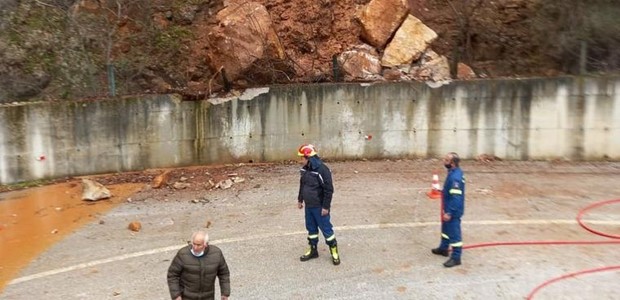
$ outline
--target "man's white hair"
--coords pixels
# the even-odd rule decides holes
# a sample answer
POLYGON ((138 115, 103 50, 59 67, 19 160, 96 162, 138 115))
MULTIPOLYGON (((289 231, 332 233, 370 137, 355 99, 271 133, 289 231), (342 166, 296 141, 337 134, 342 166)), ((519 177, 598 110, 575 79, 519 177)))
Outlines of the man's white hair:
POLYGON ((194 242, 195 238, 199 237, 203 237, 204 239, 204 243, 205 245, 208 244, 209 240, 209 236, 207 232, 200 230, 201 231, 196 231, 192 234, 191 239, 192 242, 194 242))

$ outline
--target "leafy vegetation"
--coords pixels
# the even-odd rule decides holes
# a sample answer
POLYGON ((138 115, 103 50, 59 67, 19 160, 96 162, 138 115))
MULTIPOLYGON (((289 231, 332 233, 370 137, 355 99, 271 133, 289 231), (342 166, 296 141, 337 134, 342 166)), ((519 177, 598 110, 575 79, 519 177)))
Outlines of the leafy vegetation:
POLYGON ((176 55, 180 53, 182 48, 181 46, 186 42, 193 37, 192 31, 187 28, 183 26, 174 25, 162 30, 164 31, 157 32, 154 43, 158 51, 171 53, 172 55, 176 55))

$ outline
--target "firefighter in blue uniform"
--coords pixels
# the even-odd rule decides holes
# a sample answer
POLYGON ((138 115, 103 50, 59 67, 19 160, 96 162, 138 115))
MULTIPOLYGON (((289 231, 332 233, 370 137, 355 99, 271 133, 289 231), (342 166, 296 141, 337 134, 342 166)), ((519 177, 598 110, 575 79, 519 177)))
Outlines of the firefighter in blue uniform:
POLYGON ((445 256, 449 256, 449 247, 453 248, 450 258, 443 265, 446 267, 453 267, 461 264, 462 247, 463 245, 461 234, 461 218, 464 212, 465 181, 462 171, 459 166, 460 159, 457 153, 451 152, 444 157, 444 166, 449 170, 442 191, 442 212, 441 241, 439 247, 431 250, 433 254, 445 256))
POLYGON ((300 156, 303 166, 300 172, 301 174, 298 198, 298 208, 302 210, 305 202, 305 223, 308 234, 309 247, 305 254, 300 257, 300 261, 306 261, 318 257, 317 245, 319 240, 319 229, 320 229, 330 249, 333 264, 336 265, 340 264, 340 258, 338 252, 337 243, 330 219, 330 214, 332 195, 334 191, 330 169, 324 164, 317 154, 316 150, 313 145, 305 144, 298 149, 298 156, 300 156))

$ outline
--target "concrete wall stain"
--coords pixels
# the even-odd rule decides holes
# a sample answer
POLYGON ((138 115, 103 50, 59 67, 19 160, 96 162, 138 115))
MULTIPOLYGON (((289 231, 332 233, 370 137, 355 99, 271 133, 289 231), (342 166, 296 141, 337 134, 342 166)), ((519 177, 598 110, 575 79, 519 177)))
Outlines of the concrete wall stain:
MULTIPOLYGON (((520 140, 518 151, 515 155, 522 160, 526 160, 530 158, 529 150, 530 136, 530 130, 529 130, 531 122, 531 117, 530 115, 532 103, 534 101, 533 96, 536 83, 531 81, 526 83, 524 88, 521 91, 520 96, 515 102, 515 106, 519 105, 518 106, 520 113, 520 118, 519 135, 518 137, 520 140)), ((515 111, 517 111, 517 107, 515 107, 515 111)))
POLYGON ((316 143, 322 156, 335 159, 421 157, 439 157, 449 151, 457 151, 465 158, 472 158, 482 153, 496 155, 506 159, 547 159, 551 158, 620 160, 620 94, 620 77, 562 78, 511 80, 484 80, 457 82, 438 88, 431 88, 422 83, 411 82, 360 84, 356 83, 278 86, 249 100, 232 99, 183 102, 175 95, 131 97, 101 101, 83 101, 56 103, 34 103, 0 106, 0 180, 2 184, 36 179, 198 164, 273 161, 296 159, 295 150, 301 143, 316 143))
POLYGON ((422 98, 428 102, 427 111, 428 121, 425 127, 428 129, 427 138, 427 156, 442 156, 442 153, 448 153, 444 149, 450 148, 457 152, 457 143, 462 147, 465 143, 459 143, 454 136, 456 123, 455 116, 456 101, 455 88, 449 86, 436 89, 425 87, 427 97, 422 98))
POLYGON ((615 87, 615 82, 606 78, 601 79, 586 85, 585 100, 584 131, 586 135, 584 137, 584 152, 588 153, 587 159, 596 160, 606 160, 613 156, 614 142, 613 140, 604 139, 603 136, 609 135, 611 130, 615 127, 613 122, 618 122, 614 115, 616 104, 613 99, 615 87))
POLYGON ((7 108, 0 110, 0 127, 1 135, 4 140, 0 146, 0 168, 2 168, 0 182, 24 181, 27 177, 24 170, 20 169, 22 161, 31 158, 30 154, 26 153, 27 149, 25 141, 26 133, 26 120, 28 106, 17 106, 10 109, 7 108))
POLYGON ((206 125, 207 111, 210 104, 208 101, 203 100, 201 101, 197 101, 195 107, 194 112, 195 133, 193 141, 193 148, 195 155, 194 159, 198 164, 202 164, 206 163, 206 157, 203 152, 206 147, 205 143, 206 139, 206 125))
POLYGON ((569 98, 568 109, 570 118, 569 122, 573 124, 572 129, 572 134, 570 135, 568 143, 572 144, 571 147, 569 156, 576 158, 574 159, 582 160, 585 154, 584 151, 584 131, 585 103, 585 87, 586 83, 584 78, 576 78, 576 86, 579 90, 569 98))
MULTIPOLYGON (((484 106, 484 98, 479 95, 480 88, 478 83, 474 85, 469 85, 464 87, 465 93, 463 101, 466 107, 468 118, 468 138, 471 141, 468 153, 480 153, 479 148, 479 139, 481 139, 480 133, 482 132, 481 120, 484 116, 483 112, 484 106), (473 97, 469 95, 477 95, 473 97)), ((463 156, 466 153, 462 153, 463 156)))

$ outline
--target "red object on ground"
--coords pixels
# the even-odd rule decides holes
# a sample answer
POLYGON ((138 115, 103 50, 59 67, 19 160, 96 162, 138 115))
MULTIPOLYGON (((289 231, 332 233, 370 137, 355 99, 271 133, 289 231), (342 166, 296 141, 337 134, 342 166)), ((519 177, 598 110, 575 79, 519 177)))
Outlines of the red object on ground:
MULTIPOLYGON (((495 242, 474 244, 462 247, 465 249, 471 249, 496 246, 513 246, 536 245, 590 245, 613 244, 620 244, 620 240, 594 241, 565 241, 559 240, 557 241, 525 241, 513 242, 509 241, 505 242, 495 242)), ((534 295, 543 288, 553 283, 564 279, 571 278, 586 274, 608 271, 620 270, 620 265, 608 266, 568 273, 548 280, 537 286, 527 295, 526 299, 533 299, 534 295)), ((576 218, 579 225, 586 230, 597 235, 607 237, 613 239, 620 239, 620 235, 609 234, 592 229, 583 222, 582 217, 590 210, 597 207, 614 203, 620 203, 620 199, 614 199, 616 200, 611 200, 596 202, 587 206, 579 211, 576 218)))

